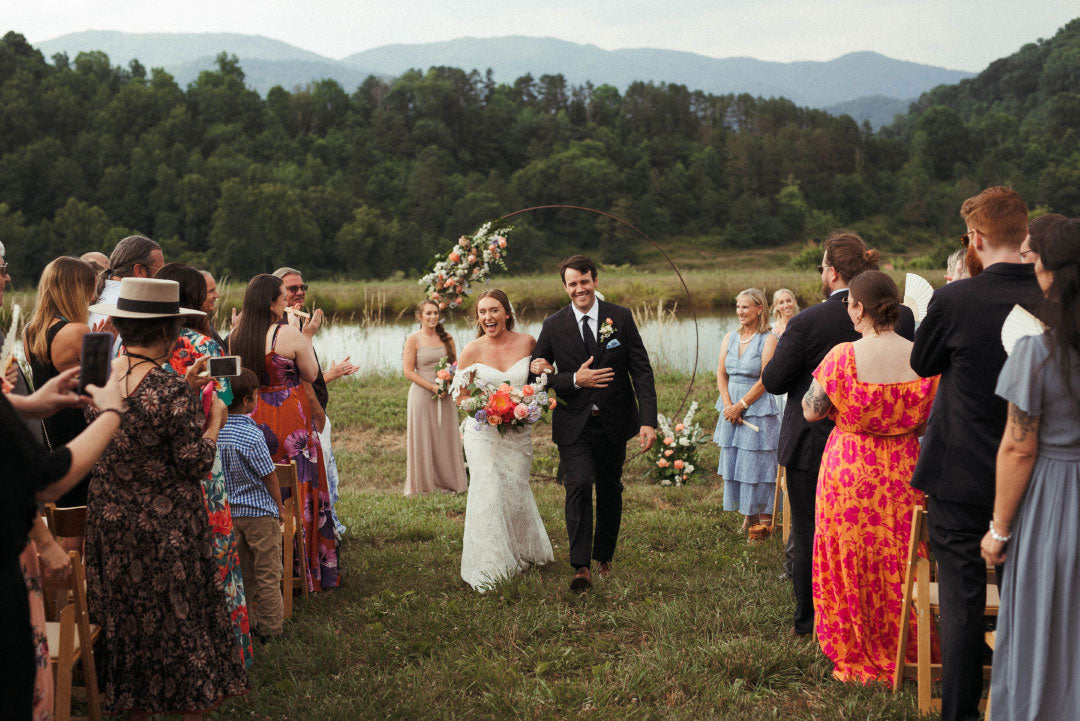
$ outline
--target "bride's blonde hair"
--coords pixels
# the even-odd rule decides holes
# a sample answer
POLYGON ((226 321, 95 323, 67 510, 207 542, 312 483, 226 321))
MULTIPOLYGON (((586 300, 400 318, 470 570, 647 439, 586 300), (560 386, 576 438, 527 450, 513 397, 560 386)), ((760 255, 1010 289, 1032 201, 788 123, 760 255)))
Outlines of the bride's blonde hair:
POLYGON ((479 303, 482 299, 490 297, 498 301, 502 306, 507 314, 506 325, 506 330, 513 330, 515 323, 515 318, 512 306, 505 292, 499 289, 489 289, 479 295, 474 306, 474 321, 477 326, 477 337, 482 337, 484 332, 479 323, 478 309, 479 303))

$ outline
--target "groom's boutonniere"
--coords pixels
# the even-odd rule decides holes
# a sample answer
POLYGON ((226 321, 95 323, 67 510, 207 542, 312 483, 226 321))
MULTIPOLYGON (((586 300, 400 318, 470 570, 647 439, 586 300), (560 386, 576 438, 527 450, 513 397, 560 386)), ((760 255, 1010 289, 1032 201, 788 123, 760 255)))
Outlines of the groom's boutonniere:
POLYGON ((611 317, 604 318, 604 322, 600 327, 598 333, 598 338, 601 343, 605 343, 617 330, 614 326, 611 317))

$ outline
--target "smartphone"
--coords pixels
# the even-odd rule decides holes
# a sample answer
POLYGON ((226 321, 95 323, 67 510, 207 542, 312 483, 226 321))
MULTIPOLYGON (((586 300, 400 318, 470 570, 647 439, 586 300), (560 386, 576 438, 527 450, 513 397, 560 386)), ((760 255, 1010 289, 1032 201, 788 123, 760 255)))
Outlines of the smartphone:
POLYGON ((85 333, 82 339, 81 356, 81 365, 78 389, 79 394, 84 394, 87 384, 102 387, 107 383, 111 369, 113 337, 111 333, 95 332, 85 333))
POLYGON ((217 357, 208 358, 206 375, 213 377, 232 377, 239 376, 241 372, 241 361, 240 356, 234 355, 233 356, 217 357))

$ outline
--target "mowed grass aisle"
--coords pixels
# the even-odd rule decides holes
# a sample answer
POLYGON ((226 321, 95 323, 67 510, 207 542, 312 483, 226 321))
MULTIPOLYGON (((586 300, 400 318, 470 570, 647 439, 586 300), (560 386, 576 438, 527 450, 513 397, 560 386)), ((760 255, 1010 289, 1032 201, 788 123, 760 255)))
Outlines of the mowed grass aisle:
MULTIPOLYGON (((550 480, 534 477, 533 490, 555 549, 556 561, 481 596, 467 587, 458 575, 466 496, 403 497, 406 382, 396 378, 365 378, 332 385, 330 413, 343 485, 340 514, 348 530, 342 545, 343 588, 298 601, 284 638, 257 648, 252 693, 245 699, 230 701, 212 716, 219 719, 705 719, 917 719, 912 695, 837 683, 830 678, 831 666, 812 641, 790 637, 791 585, 779 578, 783 551, 779 539, 750 547, 738 529, 740 517, 721 511, 722 489, 711 472, 706 483, 680 489, 659 487, 642 478, 648 462, 642 457, 627 466, 622 530, 613 575, 582 596, 570 593, 562 488, 550 480)), ((554 475, 556 454, 547 424, 537 428, 534 473, 554 475)), ((687 387, 688 376, 658 377, 661 411, 673 412, 687 387)), ((716 421, 711 373, 694 384, 703 427, 716 421)), ((716 468, 716 448, 709 445, 701 458, 706 471, 716 468)))

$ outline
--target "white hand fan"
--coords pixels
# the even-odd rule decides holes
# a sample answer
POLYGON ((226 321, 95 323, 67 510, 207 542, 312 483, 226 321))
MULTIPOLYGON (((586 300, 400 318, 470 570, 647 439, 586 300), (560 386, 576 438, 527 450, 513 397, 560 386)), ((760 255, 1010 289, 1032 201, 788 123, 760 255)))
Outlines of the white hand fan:
POLYGON ((1019 305, 1014 306, 1004 321, 1001 331, 1002 344, 1007 354, 1010 356, 1018 339, 1025 336, 1041 335, 1045 332, 1046 326, 1039 319, 1019 305))
POLYGON ((911 273, 906 274, 903 304, 909 307, 913 311, 915 322, 920 322, 926 316, 928 305, 933 294, 933 289, 929 282, 919 275, 911 273))

